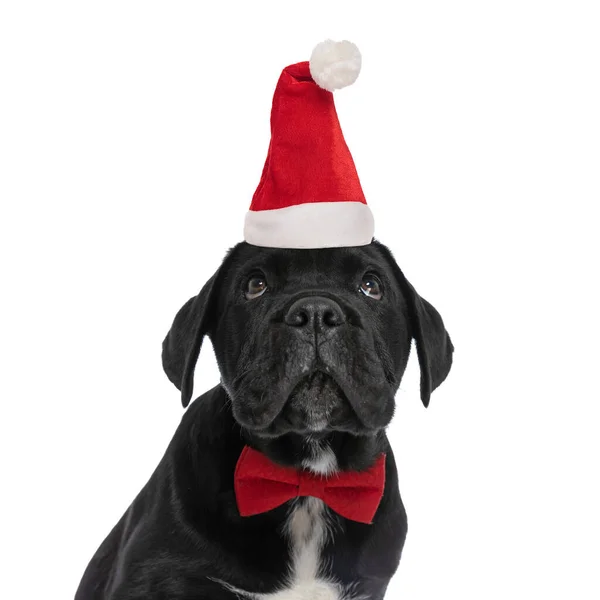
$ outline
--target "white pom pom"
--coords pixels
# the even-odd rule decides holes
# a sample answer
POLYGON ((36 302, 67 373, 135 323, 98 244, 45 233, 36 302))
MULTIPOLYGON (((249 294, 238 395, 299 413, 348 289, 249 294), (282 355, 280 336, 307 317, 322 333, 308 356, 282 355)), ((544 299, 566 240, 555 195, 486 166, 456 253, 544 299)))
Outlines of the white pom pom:
POLYGON ((356 45, 348 41, 336 42, 332 40, 326 40, 315 46, 310 59, 310 68, 311 76, 320 87, 329 91, 333 91, 353 84, 358 77, 361 67, 361 55, 356 45))

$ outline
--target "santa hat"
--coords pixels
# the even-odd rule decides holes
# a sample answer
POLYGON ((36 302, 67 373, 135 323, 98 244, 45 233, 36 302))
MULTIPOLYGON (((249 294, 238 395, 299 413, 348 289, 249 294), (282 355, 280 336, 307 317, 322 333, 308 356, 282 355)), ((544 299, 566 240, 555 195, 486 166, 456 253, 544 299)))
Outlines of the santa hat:
POLYGON ((364 196, 352 157, 344 139, 335 108, 332 91, 352 84, 357 79, 361 66, 361 55, 356 46, 349 41, 335 42, 328 40, 316 46, 309 61, 287 66, 281 74, 274 93, 271 115, 271 139, 267 157, 260 181, 245 219, 244 236, 246 242, 258 246, 284 248, 318 248, 368 245, 373 239, 374 221, 364 196))

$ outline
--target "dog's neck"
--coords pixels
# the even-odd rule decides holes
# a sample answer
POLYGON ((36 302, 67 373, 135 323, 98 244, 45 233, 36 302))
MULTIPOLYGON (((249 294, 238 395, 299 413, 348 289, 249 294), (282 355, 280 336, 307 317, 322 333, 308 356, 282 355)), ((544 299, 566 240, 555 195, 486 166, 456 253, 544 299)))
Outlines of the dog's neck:
POLYGON ((348 433, 335 431, 319 433, 318 435, 304 435, 293 433, 289 433, 276 438, 265 438, 244 429, 241 434, 249 445, 268 456, 272 460, 280 464, 297 468, 303 468, 322 475, 330 475, 338 471, 363 471, 373 465, 380 453, 386 451, 387 441, 383 430, 372 435, 358 436, 348 433))

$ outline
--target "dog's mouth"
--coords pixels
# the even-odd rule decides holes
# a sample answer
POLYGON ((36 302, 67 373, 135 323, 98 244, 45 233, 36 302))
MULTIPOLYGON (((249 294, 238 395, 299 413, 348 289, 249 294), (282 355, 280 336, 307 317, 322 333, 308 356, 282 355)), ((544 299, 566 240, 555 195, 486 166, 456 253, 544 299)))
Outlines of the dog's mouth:
POLYGON ((284 409, 297 412, 301 415, 309 428, 315 431, 325 429, 333 411, 339 404, 346 401, 344 393, 332 376, 320 371, 316 371, 299 382, 293 390, 284 409))
POLYGON ((319 370, 315 370, 300 380, 293 389, 281 410, 269 426, 267 433, 271 435, 279 435, 289 432, 308 434, 329 431, 339 429, 343 430, 354 429, 356 425, 356 416, 341 387, 331 375, 319 370))
POLYGON ((298 382, 290 395, 290 400, 291 400, 307 392, 327 393, 334 392, 341 394, 343 394, 341 389, 333 377, 324 371, 316 368, 315 370, 303 378, 298 382))

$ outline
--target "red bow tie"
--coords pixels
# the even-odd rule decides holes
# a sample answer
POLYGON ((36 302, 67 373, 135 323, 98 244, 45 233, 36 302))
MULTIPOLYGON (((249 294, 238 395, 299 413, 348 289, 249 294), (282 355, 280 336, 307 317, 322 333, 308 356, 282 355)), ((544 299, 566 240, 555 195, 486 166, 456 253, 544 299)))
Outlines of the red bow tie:
POLYGON ((371 523, 381 500, 385 484, 385 454, 381 455, 369 470, 362 472, 340 472, 329 477, 325 477, 308 472, 278 465, 258 451, 246 446, 243 450, 236 466, 234 484, 238 508, 242 516, 250 516, 269 511, 296 497, 311 496, 321 499, 335 512, 348 519, 367 524, 371 523))

